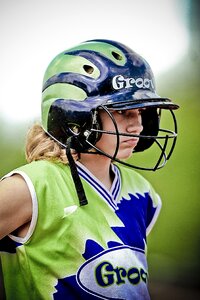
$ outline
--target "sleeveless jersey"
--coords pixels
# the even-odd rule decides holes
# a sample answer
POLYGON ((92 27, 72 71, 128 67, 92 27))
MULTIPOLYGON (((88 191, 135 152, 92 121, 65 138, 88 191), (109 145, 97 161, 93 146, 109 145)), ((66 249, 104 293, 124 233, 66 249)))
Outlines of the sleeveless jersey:
POLYGON ((146 236, 156 221, 161 205, 160 199, 151 186, 143 177, 133 170, 120 165, 111 165, 115 176, 110 192, 83 165, 77 163, 78 172, 81 178, 88 201, 88 205, 80 207, 69 167, 60 163, 54 163, 46 161, 37 161, 23 166, 7 175, 9 176, 16 172, 22 175, 28 186, 31 194, 33 206, 33 213, 30 227, 26 236, 22 238, 11 235, 5 238, 1 254, 5 288, 7 300, 25 300, 29 299, 38 300, 81 299, 85 300, 100 299, 150 299, 147 286, 148 280, 148 273, 146 257, 146 236))

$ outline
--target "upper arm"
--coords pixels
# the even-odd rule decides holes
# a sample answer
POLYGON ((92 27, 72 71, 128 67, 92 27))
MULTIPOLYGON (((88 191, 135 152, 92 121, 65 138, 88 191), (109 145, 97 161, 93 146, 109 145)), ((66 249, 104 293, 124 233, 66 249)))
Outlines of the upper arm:
POLYGON ((30 193, 27 185, 25 181, 22 176, 16 174, 12 176, 4 179, 0 183, 0 239, 7 235, 11 233, 18 228, 31 220, 32 214, 32 201, 30 193))

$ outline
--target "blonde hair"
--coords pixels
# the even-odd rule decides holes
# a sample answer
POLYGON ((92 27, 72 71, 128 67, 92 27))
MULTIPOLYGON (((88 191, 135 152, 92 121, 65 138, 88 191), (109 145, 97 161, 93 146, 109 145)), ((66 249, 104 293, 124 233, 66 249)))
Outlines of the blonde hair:
MULTIPOLYGON (((60 162, 64 164, 68 164, 68 162, 65 151, 58 143, 48 136, 48 135, 44 130, 41 125, 37 124, 35 124, 29 131, 27 134, 26 143, 25 153, 27 162, 29 163, 33 161, 42 160, 48 160, 53 161, 60 162)), ((72 153, 74 160, 78 160, 78 156, 77 153, 72 153)))

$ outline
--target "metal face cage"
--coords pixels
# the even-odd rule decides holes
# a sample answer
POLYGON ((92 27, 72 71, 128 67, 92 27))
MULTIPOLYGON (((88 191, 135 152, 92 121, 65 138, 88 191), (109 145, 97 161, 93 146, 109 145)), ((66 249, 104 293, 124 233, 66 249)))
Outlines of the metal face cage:
MULTIPOLYGON (((112 120, 114 127, 115 131, 106 131, 102 129, 91 128, 91 130, 86 130, 84 133, 86 143, 97 152, 83 151, 92 154, 99 154, 104 155, 108 157, 113 161, 115 161, 129 167, 141 170, 155 171, 165 166, 172 154, 176 143, 177 135, 177 124, 175 115, 173 110, 166 110, 169 112, 172 119, 172 123, 173 129, 165 129, 160 127, 161 113, 163 109, 160 108, 156 109, 157 115, 158 128, 153 130, 157 134, 153 135, 149 135, 143 134, 143 132, 139 135, 126 133, 124 132, 119 132, 117 123, 111 111, 107 107, 103 105, 99 108, 104 110, 112 120), (100 149, 94 144, 90 141, 90 137, 93 133, 112 135, 116 135, 116 146, 113 155, 106 153, 100 149), (139 138, 140 144, 133 149, 133 157, 126 161, 118 159, 117 156, 119 150, 120 144, 120 136, 136 137, 139 138), (139 153, 151 148, 152 147, 156 148, 157 156, 156 161, 153 165, 148 167, 137 165, 133 162, 136 157, 136 153, 139 153)), ((148 128, 144 128, 144 132, 148 132, 148 128)))

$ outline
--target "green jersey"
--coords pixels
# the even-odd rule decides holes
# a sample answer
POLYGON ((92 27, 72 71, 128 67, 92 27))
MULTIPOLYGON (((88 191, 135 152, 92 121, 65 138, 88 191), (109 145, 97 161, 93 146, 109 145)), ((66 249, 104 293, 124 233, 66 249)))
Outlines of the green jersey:
POLYGON ((112 164, 112 169, 115 175, 111 189, 109 190, 81 164, 77 161, 77 168, 83 184, 88 201, 88 205, 80 207, 78 199, 70 171, 69 166, 58 163, 54 163, 46 161, 37 161, 23 166, 9 174, 7 176, 17 173, 23 177, 29 188, 32 200, 33 212, 30 227, 25 237, 21 238, 11 235, 5 239, 1 254, 5 289, 8 300, 41 299, 47 300, 54 299, 136 299, 150 299, 147 286, 148 280, 148 273, 146 257, 146 237, 156 220, 161 206, 160 199, 151 186, 143 177, 133 170, 126 167, 112 164))

